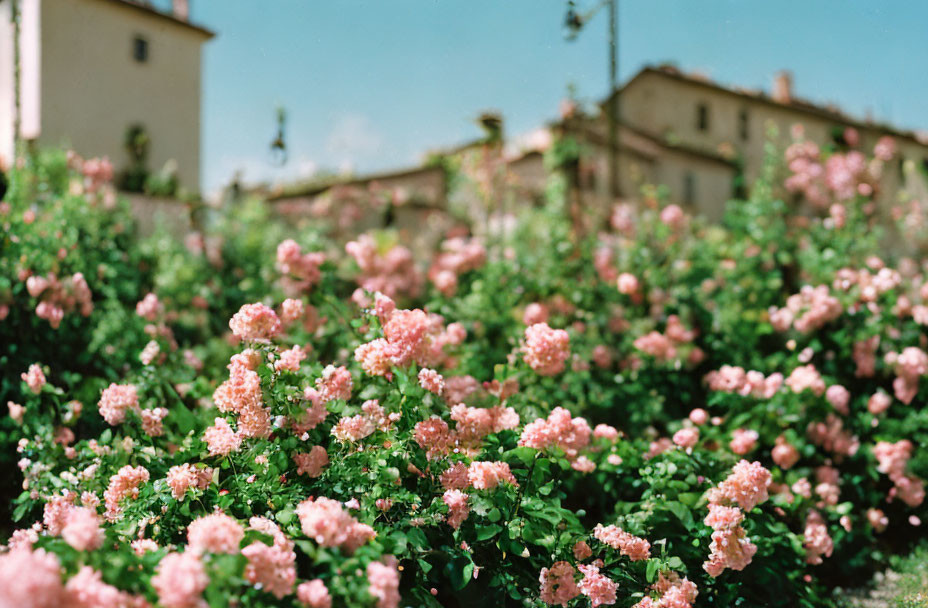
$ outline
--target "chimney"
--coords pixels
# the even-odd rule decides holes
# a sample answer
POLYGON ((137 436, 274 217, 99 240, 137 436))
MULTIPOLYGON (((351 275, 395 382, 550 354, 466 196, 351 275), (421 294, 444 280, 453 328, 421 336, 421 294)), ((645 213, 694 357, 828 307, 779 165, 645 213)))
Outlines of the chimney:
POLYGON ((777 73, 774 78, 772 96, 773 100, 780 103, 787 104, 791 103, 792 99, 792 73, 786 70, 784 70, 777 73))
POLYGON ((173 15, 178 19, 185 21, 189 21, 189 0, 173 0, 173 15))

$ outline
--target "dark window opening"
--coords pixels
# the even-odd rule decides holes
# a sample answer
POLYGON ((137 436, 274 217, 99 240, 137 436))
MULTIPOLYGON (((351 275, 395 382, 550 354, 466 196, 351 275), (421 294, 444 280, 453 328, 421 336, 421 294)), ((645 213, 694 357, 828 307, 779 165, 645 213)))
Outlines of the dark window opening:
POLYGON ((922 171, 928 174, 928 157, 926 157, 922 159, 922 171))
POLYGON ((685 205, 693 206, 695 202, 695 196, 696 182, 694 174, 690 172, 684 174, 683 195, 683 201, 685 205))
POLYGON ((137 35, 133 40, 133 58, 140 63, 144 63, 148 61, 149 52, 147 39, 137 35))
POLYGON ((739 112, 738 119, 738 130, 741 141, 747 141, 749 138, 749 117, 747 109, 743 109, 739 112))
POLYGON ((897 164, 898 170, 898 176, 900 180, 904 180, 905 174, 905 158, 900 157, 897 164))
POLYGON ((701 103, 697 105, 697 129, 700 131, 708 131, 709 127, 709 120, 708 109, 707 104, 701 103))

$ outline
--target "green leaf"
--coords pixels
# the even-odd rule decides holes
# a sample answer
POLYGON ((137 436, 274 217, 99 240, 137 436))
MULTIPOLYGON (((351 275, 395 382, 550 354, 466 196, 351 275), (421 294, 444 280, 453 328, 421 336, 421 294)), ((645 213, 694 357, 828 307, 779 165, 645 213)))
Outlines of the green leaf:
POLYGON ((481 541, 486 540, 495 536, 502 530, 502 526, 496 525, 489 525, 487 526, 481 526, 477 528, 476 533, 476 540, 481 541))
POLYGON ((679 502, 670 502, 665 503, 665 507, 673 513, 677 517, 687 530, 691 530, 695 528, 696 525, 690 508, 679 502))
POLYGON ((660 560, 656 559, 649 559, 646 568, 646 577, 648 582, 654 582, 660 567, 660 560))

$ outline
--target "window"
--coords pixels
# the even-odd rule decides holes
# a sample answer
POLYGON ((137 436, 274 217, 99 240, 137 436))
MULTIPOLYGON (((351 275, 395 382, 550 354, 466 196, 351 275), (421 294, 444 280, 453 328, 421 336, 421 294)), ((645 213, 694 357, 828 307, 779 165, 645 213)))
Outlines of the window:
POLYGON ((148 40, 140 36, 136 36, 133 40, 133 58, 140 63, 144 63, 148 61, 148 40))
POLYGON ((749 117, 747 109, 741 109, 738 115, 738 130, 739 136, 742 141, 747 141, 749 138, 749 117))
POLYGON ((691 206, 695 204, 695 196, 696 182, 695 175, 690 172, 684 173, 683 194, 683 203, 686 205, 691 206))
POLYGON ((709 121, 708 108, 705 103, 701 103, 697 105, 697 129, 700 131, 709 131, 709 121))

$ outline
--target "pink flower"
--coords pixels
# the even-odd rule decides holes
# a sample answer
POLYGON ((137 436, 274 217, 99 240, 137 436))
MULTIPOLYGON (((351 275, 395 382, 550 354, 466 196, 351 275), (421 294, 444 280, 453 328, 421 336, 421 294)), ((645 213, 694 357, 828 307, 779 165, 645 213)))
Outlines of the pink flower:
POLYGON ((518 487, 518 483, 510 470, 508 463, 502 462, 496 462, 474 461, 469 465, 468 476, 470 485, 477 489, 494 489, 501 483, 506 483, 518 487))
POLYGON ((120 503, 125 497, 138 498, 138 487, 149 480, 149 472, 142 466, 133 467, 126 465, 110 478, 109 485, 104 494, 106 509, 105 516, 108 521, 116 521, 120 517, 122 510, 120 503))
POLYGON ((572 418, 569 411, 561 407, 556 407, 546 419, 540 418, 526 425, 519 440, 519 445, 541 450, 557 447, 564 451, 567 458, 573 460, 580 456, 579 452, 590 443, 591 430, 587 421, 581 417, 572 418))
POLYGON ((339 502, 325 497, 306 499, 298 505, 296 512, 300 520, 303 533, 321 546, 332 547, 340 547, 347 553, 351 554, 359 547, 373 538, 377 535, 371 527, 360 523, 345 510, 339 502))
POLYGON ((210 455, 224 457, 233 452, 238 451, 242 441, 242 437, 233 431, 227 421, 223 418, 218 417, 214 419, 214 425, 206 429, 202 438, 207 444, 210 455))
POLYGON ((202 516, 193 521, 188 527, 187 536, 189 550, 195 553, 201 553, 205 551, 220 554, 233 554, 238 552, 240 543, 244 537, 244 531, 239 523, 235 519, 219 512, 204 516, 202 516))
POLYGON ((103 531, 100 526, 100 519, 95 510, 88 507, 82 506, 69 509, 65 518, 65 524, 61 534, 65 541, 71 546, 79 551, 87 551, 99 548, 103 541, 103 531))
POLYGON ((302 300, 288 298, 281 304, 281 319, 284 325, 288 325, 302 318, 305 313, 305 306, 302 300))
POLYGON ((280 599, 287 595, 292 593, 296 578, 296 570, 295 566, 296 556, 293 550, 293 545, 271 521, 265 520, 272 528, 275 539, 274 544, 270 546, 255 540, 241 551, 248 561, 245 570, 245 577, 252 585, 260 585, 262 589, 280 599))
POLYGON ((537 374, 545 376, 553 376, 563 371, 565 362, 570 353, 569 346, 569 337, 566 331, 562 329, 552 329, 545 323, 539 323, 526 328, 525 333, 525 343, 523 347, 524 360, 537 374))
POLYGON ((376 425, 369 417, 362 415, 357 415, 350 417, 343 417, 339 421, 332 429, 332 435, 341 442, 357 442, 372 434, 376 429, 376 425))
POLYGON ((420 386, 427 391, 440 395, 444 388, 444 380, 441 374, 434 370, 426 368, 424 368, 419 371, 418 378, 420 386))
POLYGON ((245 304, 240 309, 230 320, 229 325, 234 335, 245 341, 268 341, 277 335, 281 329, 281 322, 274 311, 261 303, 245 304))
POLYGON ((42 549, 33 550, 24 547, 15 549, 0 555, 0 604, 7 608, 56 608, 64 604, 60 565, 57 556, 42 549))
POLYGON ((807 389, 811 391, 816 395, 822 395, 826 389, 825 384, 814 365, 809 364, 794 369, 790 376, 786 379, 785 384, 795 393, 800 393, 807 389))
POLYGON ((469 495, 456 489, 444 491, 442 499, 444 503, 448 506, 449 512, 447 523, 454 529, 458 529, 461 523, 468 517, 470 509, 468 503, 469 495))
POLYGON ((605 527, 598 523, 594 530, 594 536, 601 542, 621 552, 621 554, 628 556, 633 561, 640 561, 650 558, 650 544, 646 539, 634 536, 613 525, 605 527))
POLYGON ((800 458, 800 454, 795 447, 787 442, 785 436, 781 435, 776 439, 776 445, 771 452, 771 456, 774 462, 782 469, 787 470, 791 468, 797 463, 800 458))
POLYGON ((522 319, 524 324, 528 326, 547 322, 549 316, 549 312, 547 308, 544 304, 537 302, 532 302, 524 310, 522 319))
POLYGON ((147 321, 155 322, 165 309, 155 293, 148 293, 142 300, 137 303, 136 308, 136 313, 147 321))
POLYGON ((376 562, 369 563, 367 567, 368 587, 368 592, 377 599, 377 608, 397 608, 400 602, 399 587, 400 576, 396 564, 396 559, 391 556, 386 559, 386 563, 376 562))
POLYGON ((660 217, 660 221, 675 231, 680 230, 685 224, 685 215, 681 207, 675 204, 669 204, 661 212, 660 217))
POLYGON ((345 366, 336 367, 332 365, 328 365, 323 371, 322 377, 316 380, 316 388, 318 389, 320 398, 325 404, 333 400, 340 399, 346 401, 350 399, 353 387, 353 381, 350 373, 345 366))
POLYGON ((577 561, 582 561, 593 555, 592 554, 592 550, 586 541, 581 540, 576 543, 575 544, 572 550, 574 556, 577 561))
POLYGON ((584 576, 579 585, 579 588, 582 594, 590 598, 592 608, 602 605, 611 605, 615 603, 617 584, 607 577, 599 573, 599 568, 593 565, 584 565, 582 564, 577 567, 584 576))
POLYGON ((186 553, 171 553, 164 557, 158 565, 157 572, 151 579, 152 586, 158 594, 159 602, 166 608, 201 608, 204 604, 202 597, 202 593, 210 583, 204 567, 198 556, 191 552, 186 553))
POLYGON ((745 511, 749 511, 755 506, 767 500, 769 498, 767 488, 771 480, 771 473, 758 462, 751 463, 742 459, 733 469, 727 479, 709 493, 710 502, 718 504, 728 501, 736 503, 745 511))
POLYGON ((320 578, 302 583, 297 586, 297 598, 300 603, 307 608, 331 608, 332 603, 332 599, 326 586, 320 578))
POLYGON ((571 600, 579 595, 581 591, 574 579, 576 571, 567 561, 559 561, 554 563, 550 569, 543 567, 538 578, 541 584, 540 591, 540 597, 543 602, 550 605, 559 605, 565 608, 571 600))
POLYGON ((280 371, 285 370, 295 372, 299 371, 300 364, 307 356, 306 352, 300 346, 293 346, 293 347, 280 353, 280 357, 275 363, 275 370, 280 371))
POLYGON ((183 464, 171 467, 168 471, 167 476, 167 484, 171 488, 173 497, 177 500, 183 500, 188 489, 194 488, 202 490, 206 488, 212 480, 213 474, 213 469, 199 469, 188 463, 183 464))
POLYGON ((22 423, 25 411, 25 407, 12 401, 8 401, 7 405, 9 412, 10 417, 18 424, 22 423))
POLYGON ((736 454, 740 455, 744 455, 753 450, 756 446, 759 435, 755 430, 736 429, 733 434, 733 438, 729 445, 730 449, 736 454))
POLYGON ((892 400, 888 394, 882 391, 878 391, 869 398, 867 408, 870 413, 874 415, 878 415, 886 411, 890 407, 892 400))
POLYGON ((103 582, 101 573, 88 566, 83 566, 74 576, 69 579, 65 587, 65 595, 70 601, 66 603, 69 607, 78 608, 111 607, 127 607, 135 605, 141 602, 129 594, 103 582))
POLYGON ((167 416, 168 412, 167 408, 156 407, 156 408, 141 410, 140 414, 142 421, 143 432, 150 436, 155 437, 163 435, 163 419, 167 416))
POLYGON ((46 383, 46 378, 41 368, 38 364, 33 364, 29 366, 27 373, 21 373, 21 378, 28 386, 31 391, 35 394, 39 394, 42 388, 46 383))
POLYGON ((867 520, 877 533, 883 532, 887 527, 889 522, 888 518, 883 511, 879 509, 872 508, 867 511, 867 520))
POLYGON ((309 453, 298 453, 294 454, 293 459, 298 467, 297 474, 301 475, 305 474, 311 478, 315 478, 320 476, 324 467, 329 463, 329 459, 326 449, 321 446, 317 445, 312 447, 309 453))
POLYGON ((843 415, 848 415, 849 413, 848 405, 850 397, 850 394, 847 389, 840 385, 831 385, 827 390, 825 394, 826 400, 831 404, 834 409, 843 415))
POLYGON ((122 385, 111 383, 107 388, 103 390, 98 406, 101 415, 107 423, 113 426, 120 424, 125 420, 126 412, 129 410, 138 411, 139 405, 139 400, 136 387, 132 384, 122 385))
POLYGON ((830 557, 833 550, 833 541, 829 535, 824 521, 820 514, 814 510, 810 510, 807 516, 804 533, 804 546, 806 550, 806 562, 813 565, 822 563, 822 557, 830 557))
POLYGON ((698 426, 702 426, 704 424, 708 421, 708 414, 705 409, 697 408, 690 412, 689 417, 690 421, 691 421, 698 426))
POLYGON ((688 427, 678 430, 673 437, 673 441, 677 446, 685 448, 691 448, 695 446, 699 438, 699 429, 694 427, 688 427))

